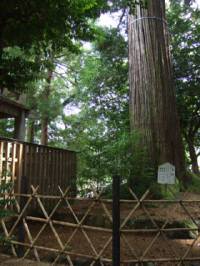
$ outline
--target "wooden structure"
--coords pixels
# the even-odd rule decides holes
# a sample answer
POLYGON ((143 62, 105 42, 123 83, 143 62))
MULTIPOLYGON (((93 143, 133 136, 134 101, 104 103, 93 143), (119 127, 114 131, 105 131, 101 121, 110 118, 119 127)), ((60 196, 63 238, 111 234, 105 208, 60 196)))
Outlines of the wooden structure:
POLYGON ((16 102, 5 97, 1 95, 0 96, 0 119, 14 118, 15 119, 15 123, 14 138, 20 140, 24 140, 25 138, 25 119, 27 116, 29 112, 29 109, 23 105, 16 102))
POLYGON ((75 191, 76 161, 76 153, 72 151, 24 142, 25 136, 25 120, 30 110, 24 106, 1 95, 0 96, 0 119, 14 118, 15 122, 14 139, 5 138, 0 136, 0 184, 2 181, 9 182, 13 182, 15 186, 15 192, 22 193, 21 186, 22 182, 21 178, 25 176, 28 181, 27 188, 31 185, 38 186, 40 187, 40 192, 44 194, 49 193, 53 194, 58 187, 65 188, 69 186, 73 187, 72 191, 75 191))
POLYGON ((44 194, 52 194, 57 193, 58 186, 65 188, 70 185, 74 191, 73 184, 75 183, 76 169, 76 153, 72 151, 56 148, 34 144, 0 137, 0 179, 1 183, 4 180, 6 182, 12 181, 15 185, 15 191, 20 194, 21 190, 21 179, 24 175, 28 181, 28 188, 30 185, 39 186, 39 191, 44 194))

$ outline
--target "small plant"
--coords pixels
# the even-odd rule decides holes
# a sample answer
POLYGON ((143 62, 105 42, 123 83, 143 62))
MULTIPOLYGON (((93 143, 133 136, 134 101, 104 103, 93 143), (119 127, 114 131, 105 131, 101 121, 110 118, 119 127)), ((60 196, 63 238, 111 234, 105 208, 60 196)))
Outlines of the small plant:
POLYGON ((187 190, 188 192, 199 193, 200 193, 200 177, 194 174, 191 174, 192 176, 191 182, 187 190))
MULTIPOLYGON (((13 201, 13 200, 10 194, 11 194, 13 188, 13 184, 11 182, 7 183, 3 181, 1 181, 0 188, 0 220, 4 219, 13 215, 13 212, 10 207, 12 205, 13 201)), ((5 239, 4 236, 3 236, 0 231, 0 243, 6 244, 8 241, 8 239, 5 239)))
POLYGON ((181 184, 177 178, 174 185, 163 185, 156 183, 152 184, 150 187, 151 194, 153 199, 167 199, 171 200, 177 197, 179 194, 181 190, 181 184))

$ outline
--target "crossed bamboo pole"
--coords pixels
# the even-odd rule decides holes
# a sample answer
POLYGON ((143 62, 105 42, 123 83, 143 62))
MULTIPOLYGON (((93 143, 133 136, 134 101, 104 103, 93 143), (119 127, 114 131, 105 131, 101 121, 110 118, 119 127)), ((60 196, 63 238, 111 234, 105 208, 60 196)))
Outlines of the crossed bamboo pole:
MULTIPOLYGON (((40 261, 39 250, 54 252, 57 255, 52 264, 55 265, 60 259, 62 254, 65 255, 70 266, 74 265, 71 257, 76 256, 86 258, 91 260, 90 265, 93 266, 98 260, 101 266, 103 266, 105 262, 111 262, 111 259, 105 258, 104 259, 103 254, 110 244, 112 240, 112 236, 108 238, 106 242, 99 252, 98 252, 88 235, 87 230, 97 231, 109 233, 113 233, 111 229, 85 225, 84 222, 94 207, 97 202, 101 204, 103 210, 112 225, 112 217, 105 203, 110 203, 110 200, 101 199, 101 194, 97 194, 94 190, 95 195, 95 199, 89 200, 90 204, 83 217, 80 220, 70 204, 70 199, 75 199, 67 196, 70 188, 67 188, 64 192, 59 186, 60 196, 55 196, 41 195, 38 193, 39 187, 35 187, 31 186, 32 193, 28 194, 17 194, 9 195, 14 199, 18 214, 16 216, 16 220, 10 230, 7 230, 6 221, 2 219, 1 223, 6 239, 10 241, 13 254, 15 257, 17 254, 15 247, 17 244, 28 248, 22 258, 26 258, 32 249, 34 251, 34 255, 37 261, 40 261), (82 232, 94 255, 81 254, 67 250, 69 244, 79 230, 82 232), (47 226, 48 224, 59 245, 58 249, 41 246, 36 244, 36 243, 47 226), (53 217, 62 202, 64 202, 72 215, 74 217, 75 223, 54 220, 53 217), (11 238, 18 225, 22 219, 29 243, 21 243, 11 238), (35 217, 25 215, 26 211, 33 200, 36 200, 45 218, 35 217), (56 230, 55 225, 60 225, 74 228, 74 230, 66 242, 64 244, 56 230), (40 222, 44 223, 42 227, 34 238, 33 238, 27 222, 28 220, 40 222), (41 199, 51 199, 58 200, 52 211, 48 214, 41 199), (27 201, 23 208, 20 211, 20 207, 15 197, 26 197, 27 201)), ((149 261, 156 262, 173 262, 178 263, 179 266, 188 261, 195 261, 200 259, 198 258, 189 258, 188 256, 190 252, 199 239, 199 235, 194 239, 192 243, 182 256, 179 256, 171 247, 168 242, 165 232, 174 231, 195 231, 199 230, 199 226, 191 214, 186 207, 184 203, 199 203, 200 201, 176 200, 148 200, 147 197, 149 193, 148 189, 139 199, 134 192, 130 188, 130 192, 133 197, 133 200, 123 200, 120 202, 133 203, 133 207, 121 224, 120 230, 122 239, 134 257, 134 259, 122 260, 122 263, 140 263, 149 261), (180 206, 195 225, 195 228, 165 228, 169 222, 169 218, 166 220, 160 228, 149 212, 145 203, 174 203, 178 204, 174 209, 175 211, 180 204, 180 206), (140 257, 138 255, 130 243, 125 234, 128 233, 142 233, 152 232, 150 233, 157 233, 140 257), (146 258, 146 256, 152 248, 154 244, 161 235, 167 243, 169 247, 174 254, 172 258, 155 258, 157 259, 146 258), (142 209, 154 227, 153 229, 126 229, 126 225, 130 218, 135 214, 138 209, 142 209)), ((81 201, 86 199, 77 199, 81 201)))
MULTIPOLYGON (((9 232, 8 232, 5 224, 3 220, 4 232, 7 238, 11 236, 14 231, 17 227, 21 219, 23 219, 23 224, 29 240, 30 244, 25 243, 21 243, 15 240, 11 240, 12 246, 17 244, 24 246, 28 248, 24 254, 23 259, 27 257, 32 249, 34 250, 34 254, 37 261, 40 261, 40 258, 38 254, 38 249, 42 250, 53 251, 59 253, 52 264, 55 265, 59 259, 62 254, 67 254, 67 259, 70 266, 73 266, 73 263, 69 255, 79 255, 80 257, 84 257, 92 259, 91 265, 94 265, 98 259, 101 265, 103 266, 104 259, 100 258, 102 254, 110 242, 112 238, 108 240, 98 254, 92 242, 88 236, 85 230, 87 229, 107 232, 111 233, 113 231, 106 229, 84 225, 83 224, 88 215, 97 202, 101 202, 100 198, 101 194, 95 196, 97 197, 91 203, 85 214, 80 221, 73 210, 67 198, 67 194, 69 190, 69 187, 64 193, 60 187, 59 188, 61 196, 60 195, 59 200, 49 215, 45 209, 44 205, 41 200, 39 194, 37 193, 38 187, 35 188, 31 185, 32 193, 28 195, 28 199, 24 207, 21 211, 19 215, 17 215, 17 219, 9 232), (88 256, 83 254, 79 254, 67 251, 66 249, 76 233, 79 229, 81 230, 89 244, 95 256, 88 256), (40 246, 35 244, 37 241, 47 226, 49 225, 61 249, 54 249, 40 246), (60 205, 63 200, 75 219, 76 224, 53 220, 52 217, 60 205), (56 223, 61 225, 75 227, 75 229, 70 237, 69 237, 67 243, 63 244, 54 226, 56 223), (45 218, 34 217, 28 216, 24 219, 23 217, 27 209, 31 203, 32 199, 35 199, 43 213, 45 218), (28 226, 26 220, 39 221, 44 223, 42 227, 39 231, 34 239, 33 239, 28 226)), ((109 220, 112 219, 107 208, 104 203, 101 203, 106 214, 109 220)), ((16 257, 16 251, 13 248, 13 253, 16 257)), ((111 260, 105 258, 105 261, 111 262, 111 260)), ((19 205, 16 200, 16 204, 19 209, 19 205)), ((44 198, 49 198, 48 196, 44 198)), ((20 194, 17 195, 20 196, 20 194)))

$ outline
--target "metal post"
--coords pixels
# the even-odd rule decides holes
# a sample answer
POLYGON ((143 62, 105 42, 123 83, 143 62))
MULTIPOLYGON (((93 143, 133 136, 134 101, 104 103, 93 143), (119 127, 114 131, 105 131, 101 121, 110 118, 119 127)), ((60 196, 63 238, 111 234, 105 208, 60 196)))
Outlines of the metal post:
POLYGON ((113 222, 113 232, 112 251, 112 265, 115 266, 120 266, 120 176, 116 176, 113 176, 113 189, 112 187, 113 199, 112 214, 113 222))
MULTIPOLYGON (((23 220, 25 213, 19 222, 18 229, 18 242, 23 243, 25 242, 25 229, 23 224, 23 220)), ((21 187, 20 185, 21 190, 18 192, 21 194, 27 194, 28 192, 28 182, 27 177, 23 176, 21 178, 21 187)), ((21 196, 21 198, 19 198, 20 209, 20 213, 22 211, 26 203, 27 199, 26 197, 21 196)), ((18 257, 23 257, 25 252, 24 247, 25 246, 19 245, 18 248, 17 253, 18 257)))

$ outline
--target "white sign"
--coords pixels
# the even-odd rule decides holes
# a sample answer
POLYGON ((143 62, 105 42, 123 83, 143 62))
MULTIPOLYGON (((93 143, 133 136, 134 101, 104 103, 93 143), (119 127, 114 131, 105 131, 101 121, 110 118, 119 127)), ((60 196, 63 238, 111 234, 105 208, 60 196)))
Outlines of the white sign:
POLYGON ((169 163, 165 163, 161 165, 160 165, 158 169, 158 183, 161 184, 175 184, 175 166, 169 163))

